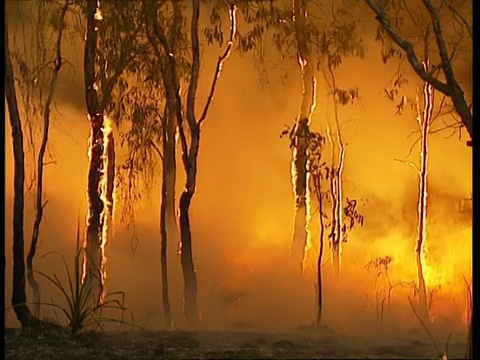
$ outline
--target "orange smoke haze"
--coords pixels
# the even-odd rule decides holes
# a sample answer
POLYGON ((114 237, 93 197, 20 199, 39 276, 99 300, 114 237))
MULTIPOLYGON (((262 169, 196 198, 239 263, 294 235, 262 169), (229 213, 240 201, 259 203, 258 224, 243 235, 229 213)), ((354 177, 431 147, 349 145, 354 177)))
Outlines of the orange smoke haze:
MULTIPOLYGON (((292 125, 300 107, 301 85, 299 68, 294 58, 288 65, 288 78, 283 86, 273 75, 268 87, 262 90, 255 67, 249 59, 233 53, 225 63, 208 117, 202 128, 197 191, 193 199, 191 214, 194 259, 199 281, 199 303, 203 324, 206 328, 275 330, 283 331, 314 323, 315 309, 314 267, 318 235, 314 231, 305 274, 300 276, 296 265, 289 262, 294 203, 290 174, 290 152, 287 140, 278 138, 286 124, 292 125)), ((340 113, 345 144, 344 194, 359 201, 359 210, 365 217, 365 225, 352 230, 347 244, 343 244, 342 277, 339 285, 334 280, 327 245, 324 254, 324 324, 338 331, 365 331, 366 327, 376 328, 375 276, 363 267, 377 257, 391 256, 393 260, 389 272, 393 283, 415 281, 415 253, 418 188, 418 175, 407 165, 393 159, 405 157, 417 135, 407 138, 411 132, 418 129, 414 113, 406 109, 403 115, 395 115, 395 104, 384 97, 383 90, 394 72, 395 64, 382 64, 377 44, 369 41, 366 59, 346 59, 338 71, 339 86, 360 87, 360 101, 354 106, 342 107, 340 113)), ((472 183, 472 150, 456 137, 445 138, 449 131, 430 135, 426 278, 428 287, 434 291, 431 310, 436 322, 450 321, 448 326, 462 326, 466 297, 464 278, 471 279, 471 214, 465 201, 464 214, 458 210, 460 202, 471 195, 472 183)), ((67 47, 76 67, 75 79, 66 80, 56 91, 57 100, 48 148, 57 164, 46 166, 44 195, 48 202, 41 228, 35 267, 42 272, 64 274, 60 258, 40 256, 48 251, 57 250, 69 260, 73 259, 77 218, 83 225, 87 210, 85 197, 88 164, 87 149, 89 127, 83 102, 81 54, 72 52, 73 44, 67 47)), ((130 234, 117 215, 123 204, 116 205, 115 229, 107 244, 108 271, 106 292, 120 290, 126 292, 126 303, 138 325, 159 329, 164 327, 161 300, 159 210, 160 180, 158 175, 151 192, 136 214, 139 245, 135 252, 130 247, 130 234)), ((13 163, 9 121, 6 125, 6 305, 10 305, 12 270, 12 203, 13 163)), ((417 324, 406 297, 413 296, 412 287, 405 285, 395 287, 389 311, 385 302, 384 324, 409 329, 417 324)), ((176 323, 181 324, 182 295, 183 287, 179 258, 175 253, 178 244, 169 243, 169 260, 172 314, 176 323)), ((312 129, 320 129, 325 118, 334 114, 322 78, 318 75, 316 108, 312 120, 312 129)), ((213 48, 206 50, 197 102, 203 105, 219 51, 213 48)), ((25 220, 25 243, 29 246, 33 219, 33 194, 26 197, 25 220)), ((42 282, 42 299, 60 299, 59 294, 42 282)), ((183 189, 183 169, 178 161, 177 189, 183 189)), ((18 325, 12 311, 6 312, 7 324, 18 325)), ((420 163, 417 145, 408 160, 420 163)), ((43 309, 45 316, 54 317, 52 310, 43 309)), ((30 172, 33 163, 26 162, 30 172)), ((32 298, 27 284, 27 297, 32 298)), ((313 213, 313 223, 319 214, 313 213)))

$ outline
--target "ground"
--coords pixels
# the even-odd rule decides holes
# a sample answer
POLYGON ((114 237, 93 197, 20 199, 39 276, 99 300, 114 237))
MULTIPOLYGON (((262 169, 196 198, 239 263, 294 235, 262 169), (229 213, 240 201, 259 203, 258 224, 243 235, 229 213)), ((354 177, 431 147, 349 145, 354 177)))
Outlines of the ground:
MULTIPOLYGON (((423 334, 409 334, 409 336, 393 336, 388 340, 384 339, 375 341, 361 340, 357 337, 348 337, 326 332, 314 334, 300 331, 288 334, 278 334, 200 331, 146 331, 86 332, 73 335, 65 331, 56 329, 43 330, 13 329, 5 329, 5 359, 25 360, 70 359, 120 360, 151 359, 347 359, 436 359, 434 347, 423 334)), ((449 359, 464 359, 465 343, 451 338, 448 350, 449 359)))

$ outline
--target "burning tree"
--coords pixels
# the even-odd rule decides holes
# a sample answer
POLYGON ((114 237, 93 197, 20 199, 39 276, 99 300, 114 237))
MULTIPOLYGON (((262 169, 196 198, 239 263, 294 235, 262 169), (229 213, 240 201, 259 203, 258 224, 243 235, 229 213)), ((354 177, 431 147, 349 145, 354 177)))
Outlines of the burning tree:
POLYGON ((292 151, 292 179, 294 188, 295 204, 294 224, 292 242, 292 254, 295 260, 301 261, 302 269, 305 256, 305 251, 307 244, 307 199, 309 190, 307 184, 307 172, 309 128, 312 114, 315 107, 316 94, 315 63, 311 53, 306 25, 307 15, 307 0, 292 0, 293 14, 292 19, 296 42, 297 54, 301 72, 302 80, 302 98, 300 111, 294 126, 290 135, 292 151))
POLYGON ((106 2, 104 7, 105 19, 100 8, 100 2, 95 0, 86 0, 85 11, 87 30, 85 38, 84 59, 84 76, 87 111, 91 127, 91 134, 89 142, 89 163, 87 196, 88 200, 88 211, 86 237, 86 255, 84 261, 84 280, 89 279, 94 287, 98 288, 98 302, 102 301, 103 286, 106 276, 106 262, 105 251, 108 227, 113 215, 115 176, 115 155, 114 138, 110 122, 105 114, 111 105, 111 99, 112 93, 123 71, 135 55, 134 46, 140 27, 138 23, 130 20, 129 16, 135 9, 135 3, 126 1, 106 2))
POLYGON ((143 4, 146 17, 146 26, 148 39, 153 48, 156 59, 160 65, 161 76, 166 96, 166 109, 169 116, 174 116, 178 129, 182 154, 182 160, 186 176, 185 188, 180 197, 179 204, 180 239, 181 239, 180 254, 184 283, 184 316, 187 323, 194 324, 198 318, 197 295, 197 279, 193 260, 192 241, 189 214, 190 205, 196 189, 197 164, 200 142, 200 127, 205 120, 213 97, 218 79, 224 62, 231 52, 235 35, 235 17, 236 9, 234 4, 230 5, 230 34, 225 51, 219 56, 209 94, 202 112, 199 117, 196 112, 196 104, 195 100, 200 72, 200 54, 199 31, 200 4, 199 0, 193 0, 190 24, 190 38, 184 40, 189 42, 191 57, 186 65, 183 61, 181 56, 177 55, 168 40, 168 29, 172 37, 181 35, 176 29, 185 23, 187 18, 185 14, 187 7, 182 3, 174 2, 173 9, 173 24, 168 28, 165 19, 161 14, 161 3, 146 1, 143 4), (182 99, 180 88, 182 80, 186 82, 188 87, 186 98, 182 99), (183 66, 187 66, 187 76, 182 76, 183 66))
MULTIPOLYGON (((423 9, 415 8, 404 0, 379 1, 365 0, 365 2, 375 15, 375 19, 380 23, 376 39, 382 41, 387 48, 383 55, 384 61, 394 57, 407 60, 413 70, 424 82, 428 82, 433 88, 449 98, 455 111, 461 119, 460 124, 465 127, 470 137, 466 144, 471 146, 473 140, 472 125, 472 103, 468 104, 468 100, 465 94, 466 85, 459 80, 459 72, 456 63, 472 44, 472 30, 471 19, 465 15, 465 11, 470 10, 471 2, 462 0, 447 1, 440 4, 429 0, 422 0, 423 9), (407 30, 412 27, 423 30, 425 26, 433 30, 438 51, 434 54, 437 64, 433 64, 426 70, 415 49, 414 42, 406 36, 407 30), (427 24, 423 23, 425 19, 429 19, 427 24)), ((455 123, 451 126, 459 127, 455 123)))
POLYGON ((339 260, 342 223, 341 216, 342 209, 341 180, 345 151, 340 129, 341 125, 336 107, 337 103, 346 104, 357 97, 356 89, 340 89, 335 82, 334 71, 341 63, 344 57, 351 56, 363 57, 364 51, 361 38, 357 32, 355 19, 343 4, 339 6, 335 4, 329 9, 312 1, 312 6, 307 14, 308 1, 293 0, 290 8, 275 5, 271 3, 266 4, 242 5, 246 23, 254 27, 239 37, 240 49, 245 52, 253 51, 259 62, 263 63, 265 50, 269 45, 266 41, 270 35, 274 46, 282 55, 282 59, 297 58, 302 76, 302 97, 300 113, 289 133, 292 156, 291 169, 295 200, 295 208, 292 252, 294 259, 300 261, 303 267, 309 246, 307 216, 309 212, 308 159, 308 142, 311 124, 311 117, 316 104, 317 70, 323 74, 326 86, 335 102, 335 117, 332 125, 329 120, 318 122, 325 134, 330 133, 329 140, 333 164, 331 178, 335 199, 335 212, 337 221, 331 232, 332 243, 335 255, 339 260))
MULTIPOLYGON (((424 108, 422 113, 418 105, 417 110, 417 121, 421 131, 420 154, 420 165, 419 169, 413 162, 407 162, 417 173, 419 177, 418 221, 418 234, 415 248, 417 269, 417 280, 419 300, 420 314, 423 320, 428 320, 428 309, 427 286, 424 275, 424 261, 426 241, 427 236, 426 229, 427 221, 428 169, 428 137, 431 125, 434 118, 432 115, 434 106, 434 94, 433 87, 426 81, 423 89, 423 100, 424 108)), ((428 71, 429 63, 428 58, 421 63, 428 71)))

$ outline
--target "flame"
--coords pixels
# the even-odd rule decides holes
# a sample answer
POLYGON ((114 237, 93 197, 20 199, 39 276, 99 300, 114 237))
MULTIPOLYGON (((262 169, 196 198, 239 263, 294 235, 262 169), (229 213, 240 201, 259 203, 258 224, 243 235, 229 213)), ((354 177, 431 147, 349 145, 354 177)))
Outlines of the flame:
MULTIPOLYGON (((310 170, 307 170, 306 175, 306 222, 305 226, 306 234, 306 241, 304 250, 303 254, 302 267, 302 272, 304 272, 307 265, 308 252, 312 247, 313 243, 312 238, 313 235, 311 231, 312 211, 312 200, 310 188, 310 184, 311 174, 310 170)), ((307 169, 309 169, 309 161, 307 161, 307 169)))
MULTIPOLYGON (((421 165, 418 172, 419 178, 418 222, 418 238, 415 249, 415 252, 420 255, 420 265, 418 277, 419 284, 425 280, 425 288, 427 293, 431 285, 424 276, 425 273, 427 248, 427 208, 428 186, 428 136, 430 128, 434 100, 433 95, 433 88, 428 82, 424 82, 424 105, 423 118, 418 111, 417 121, 421 130, 421 165)), ((428 72, 428 60, 421 63, 424 69, 428 72)), ((431 311, 428 311, 429 321, 433 320, 431 311)), ((429 303, 427 297, 427 305, 429 303)))
MULTIPOLYGON (((108 153, 110 140, 109 137, 112 132, 111 121, 107 116, 104 116, 103 126, 102 130, 103 134, 103 143, 102 166, 102 174, 100 182, 100 196, 104 205, 103 210, 100 216, 101 220, 100 221, 102 225, 101 242, 100 248, 101 252, 101 284, 103 289, 107 275, 106 269, 107 259, 105 252, 106 249, 108 232, 112 217, 113 201, 108 198, 108 184, 114 179, 109 179, 109 157, 108 153)), ((104 294, 102 291, 101 301, 103 301, 104 294)))

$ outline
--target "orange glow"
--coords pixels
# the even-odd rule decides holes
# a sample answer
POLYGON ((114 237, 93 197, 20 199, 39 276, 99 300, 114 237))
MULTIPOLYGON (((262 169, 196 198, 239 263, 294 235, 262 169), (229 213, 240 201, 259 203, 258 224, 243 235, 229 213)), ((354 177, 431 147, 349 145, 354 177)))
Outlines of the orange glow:
MULTIPOLYGON (((247 293, 220 326, 230 329, 236 321, 248 322, 277 331, 286 331, 314 322, 314 284, 320 231, 317 200, 306 186, 307 238, 301 275, 298 262, 293 266, 289 257, 291 246, 296 175, 293 160, 298 155, 295 146, 290 152, 286 140, 277 138, 286 123, 291 125, 300 112, 300 101, 305 87, 300 75, 307 75, 307 67, 317 63, 297 57, 293 48, 290 57, 279 66, 269 68, 268 89, 263 89, 249 55, 241 56, 234 48, 224 69, 206 122, 202 126, 195 199, 191 205, 191 222, 195 263, 198 274, 198 300, 204 323, 209 325, 224 315, 215 302, 214 285, 220 282, 226 291, 247 293)), ((399 66, 394 60, 384 65, 380 55, 381 47, 372 37, 363 39, 369 48, 364 59, 345 57, 335 73, 339 87, 359 87, 359 104, 340 107, 343 151, 338 146, 340 135, 334 119, 330 87, 322 78, 314 79, 314 101, 307 108, 310 129, 325 135, 324 159, 330 169, 333 161, 338 178, 333 181, 333 194, 339 200, 347 197, 358 201, 358 211, 365 216, 365 224, 348 233, 348 244, 342 243, 343 225, 348 225, 342 209, 347 202, 339 203, 334 211, 341 263, 341 282, 337 281, 332 264, 334 250, 328 237, 330 226, 325 229, 322 273, 324 290, 323 323, 340 334, 346 331, 377 329, 375 296, 381 300, 389 294, 386 275, 377 276, 365 269, 366 264, 377 258, 389 256, 393 259, 387 271, 393 287, 389 309, 385 300, 383 329, 409 330, 418 324, 406 297, 417 303, 413 288, 417 283, 416 258, 419 206, 419 175, 410 168, 393 160, 405 154, 418 136, 418 128, 426 114, 422 104, 424 82, 411 73, 405 74, 409 81, 402 90, 411 95, 419 87, 419 113, 406 105, 403 114, 395 115, 395 104, 383 96, 383 89, 399 66)), ((428 236, 421 248, 425 281, 427 285, 431 327, 455 320, 454 331, 469 319, 469 294, 464 280, 472 277, 472 215, 470 206, 456 207, 472 190, 472 153, 450 130, 435 132, 451 119, 448 115, 432 122, 428 142, 428 190, 422 198, 428 212, 422 231, 428 236)), ((152 179, 135 200, 135 230, 139 245, 135 252, 131 250, 131 229, 117 217, 126 200, 114 191, 112 203, 106 197, 109 134, 114 133, 119 167, 128 151, 121 143, 131 126, 126 119, 117 127, 105 116, 102 132, 103 150, 101 180, 99 190, 103 204, 101 242, 101 281, 108 289, 125 291, 127 304, 140 326, 147 317, 153 329, 163 329, 160 286, 159 206, 161 197, 161 160, 151 166, 152 179)), ((60 84, 55 93, 58 112, 52 126, 50 151, 57 164, 46 166, 45 181, 46 206, 37 269, 49 274, 62 274, 59 265, 40 259, 41 254, 56 249, 69 261, 74 244, 73 237, 78 211, 84 216, 88 211, 85 190, 92 148, 89 122, 85 117, 82 72, 77 71, 74 84, 60 84), (85 147, 88 136, 88 159, 85 147)), ((174 238, 168 248, 172 314, 175 318, 182 310, 183 285, 174 238)), ((202 49, 202 72, 198 87, 198 98, 205 98, 210 91, 212 70, 218 61, 218 47, 205 45, 202 49)), ((13 162, 11 143, 6 142, 6 224, 12 223, 13 162)), ((83 38, 64 45, 66 58, 75 59, 75 66, 83 60, 79 51, 83 38)), ((177 150, 176 203, 185 183, 181 151, 177 150)), ((267 67, 280 59, 267 44, 264 50, 267 67)), ((469 98, 470 70, 462 67, 459 77, 466 73, 462 86, 469 98)), ((331 198, 323 202, 327 227, 332 221, 331 198)), ((420 168, 420 143, 416 143, 410 159, 420 168)), ((27 198, 25 202, 25 224, 31 221, 32 207, 27 198)), ((11 249, 11 225, 6 228, 6 249, 11 249)), ((11 271, 11 250, 6 252, 6 272, 11 271)), ((245 31, 239 7, 237 32, 245 31)), ((128 107, 135 90, 128 86, 128 107)), ((227 15, 222 13, 224 29, 228 32, 227 15)), ((11 292, 10 280, 6 285, 6 300, 11 292)), ((83 258, 83 281, 88 270, 83 258)), ((312 6, 308 19, 318 15, 312 6)), ((441 98, 437 92, 434 116, 441 98)), ((148 181, 139 175, 138 184, 148 181)), ((328 190, 328 180, 324 180, 324 191, 328 190)), ((151 138, 160 149, 158 138, 151 138)), ((7 121, 6 134, 12 132, 7 121)), ((307 185, 312 180, 307 171, 307 185)), ((111 73, 114 62, 108 64, 111 73)))

